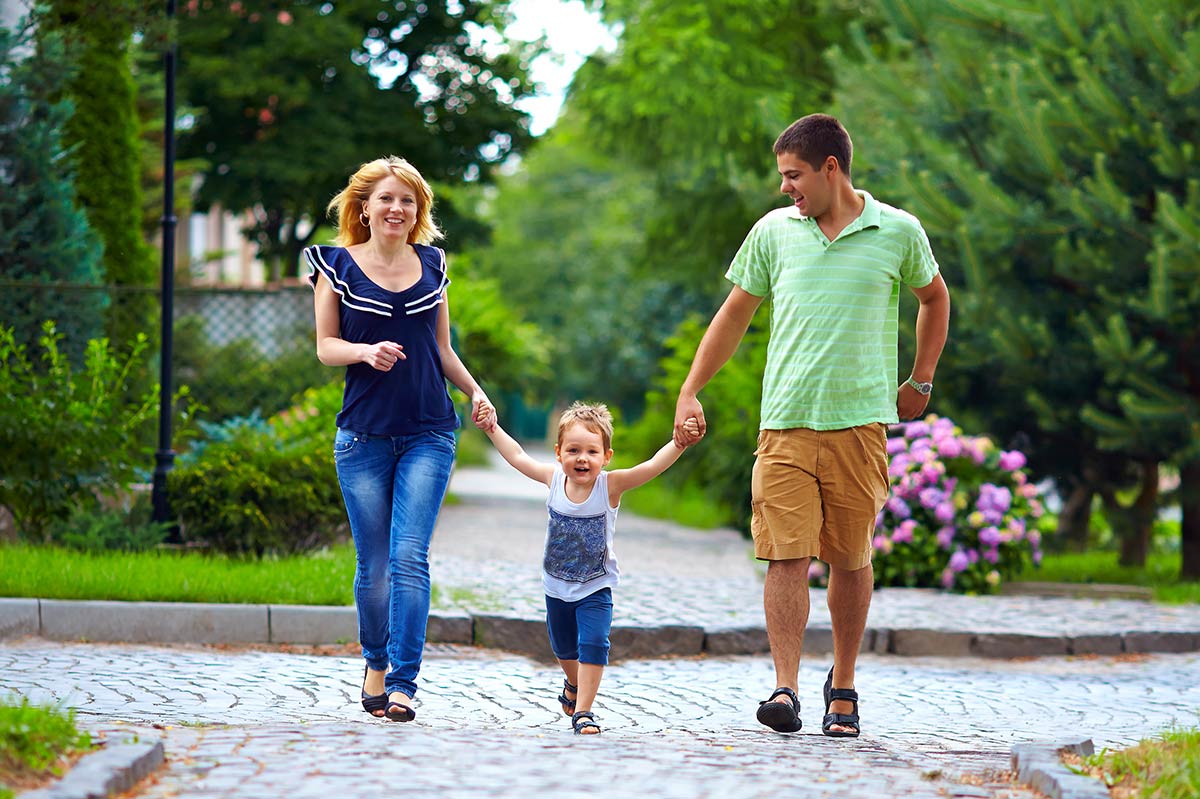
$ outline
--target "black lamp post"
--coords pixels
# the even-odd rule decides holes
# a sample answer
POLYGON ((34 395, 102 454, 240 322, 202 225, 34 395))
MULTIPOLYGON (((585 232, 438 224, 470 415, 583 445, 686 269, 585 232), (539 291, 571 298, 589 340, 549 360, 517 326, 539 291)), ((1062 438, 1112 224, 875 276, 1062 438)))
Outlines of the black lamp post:
POLYGON ((164 58, 165 93, 164 156, 164 178, 162 230, 161 298, 160 400, 159 413, 159 439, 156 451, 152 490, 153 518, 155 522, 168 522, 171 516, 166 484, 167 475, 172 467, 175 454, 171 448, 172 406, 173 293, 174 283, 175 233, 177 221, 174 211, 175 113, 175 37, 172 25, 175 13, 175 0, 166 0, 167 40, 164 58))

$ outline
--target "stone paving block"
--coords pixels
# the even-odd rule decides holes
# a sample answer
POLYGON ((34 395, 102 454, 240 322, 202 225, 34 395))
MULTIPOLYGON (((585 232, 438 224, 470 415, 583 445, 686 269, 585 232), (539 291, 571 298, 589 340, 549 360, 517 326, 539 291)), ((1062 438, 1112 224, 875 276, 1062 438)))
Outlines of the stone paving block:
POLYGON ((331 644, 356 641, 358 637, 357 612, 354 606, 314 606, 274 605, 269 607, 270 639, 271 643, 317 644, 331 644))
POLYGON ((473 620, 471 616, 465 613, 440 612, 429 616, 427 628, 427 641, 432 643, 459 644, 473 644, 473 620))
POLYGON ((38 635, 40 626, 39 611, 39 601, 34 598, 0 598, 0 640, 11 637, 16 637, 24 635, 38 635))
POLYGON ((1111 635, 1091 635, 1068 637, 1068 645, 1070 654, 1077 655, 1093 654, 1098 655, 1113 655, 1124 652, 1122 636, 1115 634, 1111 635))
POLYGON ((964 632, 923 629, 892 629, 889 636, 888 653, 907 656, 966 656, 972 654, 972 645, 973 634, 964 632))
POLYGON ((93 799, 124 794, 161 765, 164 760, 164 748, 161 741, 109 745, 85 756, 75 764, 63 779, 49 787, 20 794, 23 799, 93 799))
POLYGON ((1173 653, 1190 652, 1200 650, 1200 632, 1127 632, 1123 635, 1125 652, 1129 652, 1152 653, 1150 652, 1173 653))
POLYGON ((553 658, 545 625, 543 621, 486 614, 474 615, 473 632, 473 642, 479 646, 502 649, 529 655, 544 660, 553 658))
POLYGON ((611 648, 610 656, 615 659, 648 658, 678 655, 688 656, 701 654, 705 635, 703 627, 683 625, 665 625, 657 627, 614 626, 611 630, 610 635, 611 648))
POLYGON ((872 646, 870 651, 876 654, 888 654, 891 650, 891 637, 892 631, 888 629, 876 629, 872 642, 872 646))
POLYGON ((987 657, 1009 658, 1018 657, 1059 656, 1068 654, 1067 638, 1063 636, 1043 636, 1019 634, 992 633, 975 635, 970 647, 971 654, 987 657))
POLYGON ((234 605, 187 603, 41 600, 41 635, 52 640, 80 640, 114 642, 209 643, 269 643, 269 619, 267 605, 234 605))
POLYGON ((741 654, 760 654, 769 652, 769 643, 765 627, 744 627, 740 628, 714 629, 705 631, 703 649, 705 653, 715 656, 741 654))

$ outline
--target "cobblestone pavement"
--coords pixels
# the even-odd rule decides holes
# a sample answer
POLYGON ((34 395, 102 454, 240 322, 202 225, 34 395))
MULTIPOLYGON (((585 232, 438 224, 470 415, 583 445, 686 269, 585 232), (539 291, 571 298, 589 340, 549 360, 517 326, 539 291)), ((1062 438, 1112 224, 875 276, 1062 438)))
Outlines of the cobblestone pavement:
MULTIPOLYGON (((544 618, 540 570, 544 531, 546 489, 501 463, 488 468, 457 469, 450 488, 461 500, 443 509, 431 547, 431 575, 439 589, 437 608, 475 613, 497 613, 524 618, 544 618)), ((684 624, 712 628, 764 626, 761 596, 764 565, 755 561, 749 542, 732 529, 700 530, 622 512, 618 520, 615 546, 622 573, 621 584, 614 594, 614 623, 633 625, 684 624)), ((884 589, 875 593, 868 622, 869 627, 888 629, 931 629, 979 633, 1022 633, 1047 636, 1086 636, 1138 631, 1195 631, 1200 627, 1195 606, 1170 606, 1135 600, 1095 600, 1025 596, 969 597, 932 590, 884 589)), ((813 589, 811 624, 829 626, 829 615, 823 590, 813 589)))
POLYGON ((791 736, 773 734, 753 721, 753 710, 772 685, 767 658, 739 657, 623 662, 608 669, 596 712, 606 732, 596 739, 574 737, 553 701, 561 681, 556 667, 507 654, 464 647, 430 646, 423 671, 415 723, 397 724, 371 718, 357 707, 359 658, 191 647, 68 644, 28 639, 0 643, 0 691, 73 706, 88 728, 112 733, 128 725, 165 737, 169 767, 139 794, 145 798, 316 797, 396 791, 436 797, 538 797, 580 792, 617 797, 764 797, 787 791, 815 797, 1033 797, 1003 780, 1012 743, 1092 737, 1098 747, 1129 744, 1174 722, 1195 725, 1200 701, 1200 655, 1051 658, 1019 661, 865 656, 859 670, 865 738, 838 742, 819 735, 820 689, 828 662, 805 662, 802 672, 805 731, 791 736))

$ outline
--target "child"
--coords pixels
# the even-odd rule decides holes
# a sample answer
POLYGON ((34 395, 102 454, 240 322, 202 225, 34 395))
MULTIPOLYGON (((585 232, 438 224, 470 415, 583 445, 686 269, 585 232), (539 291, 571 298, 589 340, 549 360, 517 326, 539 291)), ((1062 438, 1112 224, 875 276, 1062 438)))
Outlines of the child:
MULTIPOLYGON (((560 416, 554 464, 536 461, 497 424, 485 431, 501 455, 519 472, 550 487, 547 503, 549 516, 543 564, 543 578, 547 610, 547 628, 552 649, 565 675, 564 690, 558 698, 564 713, 571 716, 575 734, 598 734, 601 730, 591 710, 608 657, 612 607, 612 590, 620 576, 612 546, 615 523, 621 495, 661 474, 680 457, 683 449, 670 440, 650 459, 634 467, 607 472, 602 469, 611 460, 612 417, 605 405, 575 403, 560 416)), ((693 417, 685 424, 689 445, 700 439, 698 423, 693 417)))

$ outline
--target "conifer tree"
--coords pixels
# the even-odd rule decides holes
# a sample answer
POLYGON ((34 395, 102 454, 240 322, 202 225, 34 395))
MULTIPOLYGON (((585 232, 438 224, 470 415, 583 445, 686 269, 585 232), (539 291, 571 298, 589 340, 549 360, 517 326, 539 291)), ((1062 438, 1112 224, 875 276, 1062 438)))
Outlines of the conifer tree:
POLYGON ((959 418, 984 420, 1000 436, 1033 445, 1036 466, 1055 476, 1085 522, 1093 495, 1102 497, 1107 517, 1123 538, 1122 561, 1144 561, 1156 505, 1159 464, 1176 464, 1182 476, 1184 575, 1200 578, 1200 526, 1196 498, 1200 490, 1200 262, 1200 170, 1194 131, 1200 129, 1200 7, 1185 0, 1148 0, 1139 4, 1081 0, 1031 0, 1001 17, 989 0, 883 0, 880 4, 891 25, 887 48, 861 47, 836 57, 841 112, 867 158, 868 183, 923 219, 952 286, 956 312, 941 382, 957 400, 959 418))
MULTIPOLYGON (((49 0, 38 20, 38 31, 62 37, 73 69, 64 92, 75 108, 64 134, 75 170, 77 194, 90 223, 103 240, 103 278, 109 285, 146 287, 154 285, 157 274, 153 257, 141 233, 141 172, 135 89, 130 66, 130 48, 138 6, 131 0, 49 0)), ((153 294, 116 292, 107 310, 106 333, 115 341, 133 341, 139 332, 153 333, 157 304, 153 294)))
POLYGON ((0 316, 16 331, 19 344, 34 344, 46 319, 54 319, 77 355, 84 341, 100 333, 98 304, 74 302, 60 294, 41 291, 21 283, 65 282, 75 284, 97 284, 100 279, 100 243, 82 211, 76 207, 71 167, 59 133, 71 115, 71 104, 65 100, 51 101, 66 80, 61 44, 51 36, 35 47, 30 29, 23 22, 11 30, 0 27, 0 279, 17 282, 0 292, 0 316))

